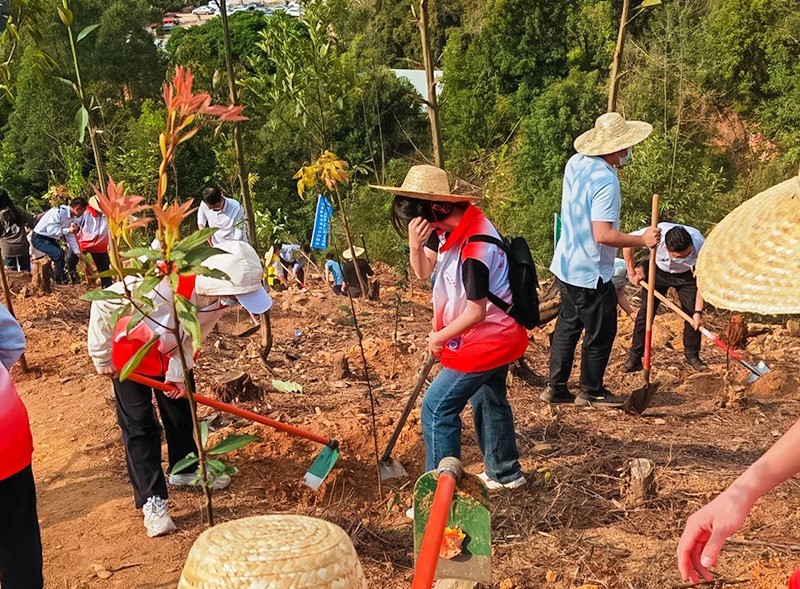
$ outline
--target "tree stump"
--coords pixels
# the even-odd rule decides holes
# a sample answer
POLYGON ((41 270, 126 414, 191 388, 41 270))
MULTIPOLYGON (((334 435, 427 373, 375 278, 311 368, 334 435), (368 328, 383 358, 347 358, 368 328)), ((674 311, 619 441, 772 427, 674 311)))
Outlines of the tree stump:
POLYGON ((540 317, 539 326, 543 326, 557 317, 560 311, 561 302, 560 289, 554 280, 545 291, 540 289, 540 300, 539 309, 540 317))
POLYGON ((336 354, 333 359, 333 376, 334 380, 341 380, 351 376, 347 357, 343 354, 336 354))
POLYGON ((375 302, 380 302, 380 282, 376 279, 368 279, 368 291, 367 296, 368 300, 375 302))
POLYGON ((650 460, 642 458, 630 459, 629 465, 630 469, 630 483, 628 497, 628 503, 632 505, 641 505, 645 503, 656 496, 655 478, 655 471, 653 463, 650 460))
POLYGON ((227 403, 234 401, 257 401, 262 399, 262 395, 259 389, 252 381, 249 375, 242 371, 231 371, 216 378, 214 383, 211 386, 211 390, 216 396, 220 400, 227 403))
POLYGON ((52 264, 48 257, 32 260, 32 277, 31 288, 32 292, 42 294, 51 294, 53 277, 52 264))

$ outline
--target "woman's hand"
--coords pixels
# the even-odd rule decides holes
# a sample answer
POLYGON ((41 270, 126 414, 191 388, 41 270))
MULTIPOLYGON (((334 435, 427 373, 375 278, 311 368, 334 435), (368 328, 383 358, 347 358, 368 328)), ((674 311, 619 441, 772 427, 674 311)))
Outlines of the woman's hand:
POLYGON ((752 503, 732 489, 728 489, 690 517, 688 519, 677 549, 678 566, 683 579, 697 584, 700 576, 709 581, 713 578, 709 568, 716 567, 718 557, 726 539, 739 530, 752 507, 752 503))
POLYGON ((433 228, 430 223, 421 217, 416 217, 409 222, 408 233, 409 246, 412 251, 420 249, 425 243, 431 235, 433 228))
POLYGON ((439 356, 446 342, 446 340, 442 338, 441 333, 433 331, 429 333, 428 340, 428 351, 433 355, 437 357, 439 356))
POLYGON ((174 390, 164 391, 164 394, 168 397, 172 399, 180 399, 186 397, 186 387, 184 382, 173 382, 167 381, 166 384, 174 388, 172 389, 174 390))

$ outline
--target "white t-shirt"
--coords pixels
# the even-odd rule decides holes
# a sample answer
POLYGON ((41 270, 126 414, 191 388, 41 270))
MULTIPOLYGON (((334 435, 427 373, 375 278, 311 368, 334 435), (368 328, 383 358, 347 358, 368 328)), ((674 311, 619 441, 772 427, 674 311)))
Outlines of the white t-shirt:
POLYGON ((615 168, 601 158, 574 154, 567 163, 563 181, 561 211, 562 229, 561 236, 556 247, 550 269, 562 282, 575 286, 592 289, 597 288, 599 278, 608 283, 612 278, 616 248, 597 243, 593 237, 592 221, 609 222, 618 231, 621 205, 620 185, 615 168))
POLYGON ((70 208, 66 205, 62 205, 50 209, 44 213, 35 226, 33 232, 45 237, 57 240, 64 239, 70 248, 75 254, 79 254, 80 250, 76 236, 68 230, 73 223, 79 226, 83 223, 81 219, 72 216, 70 208))
POLYGON ((226 197, 222 210, 217 211, 211 210, 205 202, 201 202, 197 215, 198 228, 211 227, 218 231, 212 235, 211 240, 213 244, 217 244, 229 241, 247 241, 245 229, 245 221, 244 208, 236 200, 226 197))
MULTIPOLYGON (((689 226, 683 225, 684 229, 688 232, 692 240, 693 250, 689 256, 680 262, 678 262, 670 256, 665 243, 667 232, 671 229, 680 225, 672 223, 662 222, 657 225, 661 230, 661 240, 656 250, 656 264, 658 268, 665 272, 672 274, 679 274, 694 270, 700 250, 704 244, 705 239, 699 230, 689 226)), ((643 235, 647 228, 643 228, 632 233, 632 235, 643 235)))

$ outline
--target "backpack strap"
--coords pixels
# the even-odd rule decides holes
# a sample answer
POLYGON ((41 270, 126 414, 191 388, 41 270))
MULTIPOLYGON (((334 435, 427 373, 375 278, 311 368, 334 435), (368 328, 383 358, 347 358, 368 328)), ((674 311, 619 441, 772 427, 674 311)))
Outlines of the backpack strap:
MULTIPOLYGON (((492 244, 495 245, 508 254, 508 249, 503 240, 490 235, 476 234, 467 238, 464 245, 471 243, 479 242, 492 244)), ((512 304, 507 303, 489 291, 487 298, 492 304, 501 309, 504 313, 508 314, 512 306, 512 304)))

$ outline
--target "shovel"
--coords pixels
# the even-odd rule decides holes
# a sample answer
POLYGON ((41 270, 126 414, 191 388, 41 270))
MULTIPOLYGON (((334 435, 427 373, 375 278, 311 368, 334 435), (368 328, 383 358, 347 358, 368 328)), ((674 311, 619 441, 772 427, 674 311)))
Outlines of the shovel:
MULTIPOLYGON (((646 322, 643 362, 643 369, 645 382, 643 387, 635 390, 629 398, 626 408, 641 416, 649 405, 652 398, 658 389, 659 383, 650 383, 652 334, 654 314, 654 301, 656 270, 656 246, 651 248, 648 271, 648 288, 646 322)), ((658 224, 658 216, 659 194, 652 195, 651 227, 655 228, 658 224)))
POLYGON ((461 463, 457 458, 448 457, 443 459, 436 470, 426 473, 419 478, 414 488, 414 525, 415 571, 411 589, 430 589, 435 578, 468 580, 490 585, 492 581, 491 560, 491 529, 488 490, 478 476, 464 473, 461 463), (445 534, 450 538, 457 537, 463 538, 460 549, 451 542, 447 542, 448 554, 443 555, 445 534))
MULTIPOLYGON (((741 355, 724 343, 718 335, 704 327, 700 327, 699 331, 713 343, 725 351, 729 355, 750 371, 751 374, 748 380, 752 383, 765 374, 771 370, 763 361, 759 361, 756 365, 746 361, 741 355)), ((655 296, 665 305, 680 316, 691 325, 693 320, 685 312, 666 297, 657 291, 655 291, 655 296)), ((640 285, 649 289, 649 286, 643 280, 640 285)))
MULTIPOLYGON (((305 474, 304 483, 316 491, 330 472, 337 461, 340 453, 338 441, 270 418, 196 393, 192 396, 196 402, 273 428, 283 432, 325 445, 305 474)), ((127 379, 162 391, 174 391, 176 388, 165 383, 133 372, 127 379)))
POLYGON ((391 457, 391 454, 408 417, 415 404, 416 401, 437 358, 432 355, 428 353, 414 388, 398 421, 386 448, 379 461, 380 476, 382 481, 394 478, 399 478, 407 476, 407 472, 399 461, 391 457))

